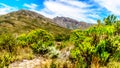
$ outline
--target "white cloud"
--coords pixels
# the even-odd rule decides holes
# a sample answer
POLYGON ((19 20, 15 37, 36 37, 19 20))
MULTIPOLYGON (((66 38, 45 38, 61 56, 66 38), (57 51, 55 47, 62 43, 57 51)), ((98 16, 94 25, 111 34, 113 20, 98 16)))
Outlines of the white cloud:
POLYGON ((55 18, 53 17, 60 16, 69 17, 75 19, 79 21, 84 21, 90 23, 96 23, 96 19, 98 19, 101 17, 95 13, 96 9, 90 9, 91 5, 92 7, 93 5, 88 4, 81 1, 75 0, 48 0, 44 1, 44 8, 40 10, 36 10, 36 8, 39 6, 33 3, 31 4, 24 4, 23 6, 27 7, 28 9, 34 11, 43 15, 50 18, 55 18))
POLYGON ((90 6, 88 7, 92 6, 86 3, 80 2, 82 1, 72 0, 65 0, 62 2, 65 2, 70 5, 76 7, 80 8, 84 8, 90 6))
POLYGON ((95 14, 94 15, 92 8, 91 10, 88 8, 92 6, 86 3, 81 2, 83 1, 71 0, 59 0, 55 1, 51 0, 48 0, 44 2, 44 4, 45 8, 38 12, 50 18, 52 18, 56 16, 63 16, 72 18, 80 21, 84 21, 90 23, 96 23, 96 20, 94 20, 90 18, 89 17, 89 16, 93 18, 99 18, 99 16, 95 14), (90 14, 87 14, 88 13, 90 14))
POLYGON ((15 11, 18 9, 13 7, 12 7, 3 3, 0 3, 0 15, 6 14, 10 12, 15 11))
POLYGON ((22 5, 32 10, 37 8, 38 5, 37 5, 33 3, 29 4, 26 4, 22 5))
POLYGON ((100 14, 95 11, 98 11, 99 7, 98 9, 90 8, 91 7, 95 5, 91 4, 88 4, 84 2, 76 0, 48 0, 44 1, 44 8, 39 10, 37 10, 35 9, 39 6, 33 3, 31 4, 24 4, 23 6, 27 7, 28 9, 34 11, 43 15, 50 18, 55 18, 53 17, 60 16, 69 17, 75 19, 79 21, 84 21, 90 23, 96 23, 97 18, 98 19, 100 19, 102 18, 98 15, 100 14))
POLYGON ((105 8, 112 13, 116 15, 120 15, 120 0, 95 0, 95 2, 97 2, 101 7, 105 8))
MULTIPOLYGON (((78 0, 45 0, 44 3, 44 8, 39 10, 36 8, 40 7, 38 5, 33 3, 29 4, 26 4, 26 2, 23 6, 30 10, 34 11, 38 13, 42 14, 47 17, 52 18, 56 17, 57 16, 63 16, 72 18, 80 21, 84 21, 90 23, 96 23, 97 18, 98 19, 102 19, 102 17, 107 15, 111 13, 108 12, 110 12, 116 15, 120 16, 120 4, 119 0, 89 0, 85 2, 78 0), (94 2, 92 3, 87 3, 89 2, 94 2)), ((15 11, 19 9, 16 9, 18 8, 12 7, 3 3, 0 3, 0 15, 5 14, 9 12, 15 11)), ((15 0, 18 1, 20 0, 15 0)))

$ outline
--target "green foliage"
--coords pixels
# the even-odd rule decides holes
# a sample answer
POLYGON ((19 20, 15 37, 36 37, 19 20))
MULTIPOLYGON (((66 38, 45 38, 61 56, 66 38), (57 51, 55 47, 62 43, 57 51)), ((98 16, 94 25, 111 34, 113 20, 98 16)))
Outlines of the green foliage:
POLYGON ((36 29, 38 30, 34 30, 29 33, 28 34, 26 38, 27 38, 28 45, 29 44, 31 44, 36 42, 36 43, 41 40, 43 42, 53 41, 54 37, 53 39, 53 36, 44 30, 40 29, 36 29))
POLYGON ((56 48, 60 50, 64 49, 65 48, 70 46, 68 45, 72 45, 72 43, 68 41, 63 41, 61 42, 56 42, 56 46, 57 44, 56 48))
POLYGON ((115 39, 111 37, 114 37, 115 29, 114 25, 110 26, 108 25, 104 26, 100 25, 101 26, 95 26, 88 29, 84 31, 79 30, 75 30, 71 33, 70 40, 74 41, 74 45, 75 45, 74 49, 71 50, 71 54, 70 58, 72 58, 72 60, 79 61, 81 64, 82 62, 85 63, 86 61, 87 66, 85 67, 89 67, 89 66, 94 59, 96 59, 93 57, 97 57, 96 61, 103 65, 107 63, 108 61, 109 63, 109 59, 112 55, 113 56, 114 53, 118 51, 117 50, 119 51, 120 49, 117 48, 119 48, 118 43, 119 43, 117 39, 117 44, 115 44, 115 39))
MULTIPOLYGON (((26 17, 21 16, 19 20, 20 20, 25 23, 24 24, 22 28, 19 29, 19 26, 21 27, 21 25, 19 25, 16 30, 15 28, 16 24, 14 24, 14 22, 7 20, 0 21, 0 24, 2 24, 6 22, 12 25, 10 31, 11 32, 13 32, 13 35, 9 34, 9 33, 7 34, 9 28, 4 28, 2 25, 0 28, 0 32, 2 33, 0 36, 0 68, 7 66, 12 62, 16 60, 15 56, 19 55, 19 54, 24 55, 23 52, 29 52, 29 59, 31 59, 33 55, 32 56, 33 52, 36 54, 41 54, 48 57, 48 56, 53 59, 57 58, 61 52, 64 51, 71 49, 70 51, 70 55, 69 57, 75 67, 73 68, 89 68, 91 64, 95 64, 95 66, 100 66, 97 64, 106 65, 109 67, 111 67, 108 65, 112 65, 108 62, 115 60, 113 61, 120 61, 120 21, 118 21, 116 20, 116 16, 112 15, 111 15, 104 19, 104 21, 105 25, 102 25, 100 20, 96 21, 98 22, 98 25, 93 26, 88 29, 84 30, 77 29, 72 31, 72 32, 69 36, 70 31, 63 28, 57 26, 53 24, 51 24, 45 20, 39 19, 28 20, 32 18, 27 19, 23 19, 26 17), (30 29, 31 31, 28 33, 19 35, 17 38, 13 37, 14 33, 17 32, 24 32, 24 29, 28 31, 26 31, 27 33, 30 29), (68 43, 72 46, 73 43, 74 47, 72 49, 70 48, 69 48, 68 43), (58 42, 58 46, 54 46, 55 45, 54 42, 58 42), (41 21, 43 25, 42 25, 36 22, 41 21), (13 25, 15 30, 11 31, 13 29, 13 25), (23 31, 18 31, 21 29, 23 29, 23 31), (19 49, 20 51, 18 54, 17 52, 19 49), (39 27, 43 29, 38 29, 35 28, 40 28, 39 27), (58 47, 59 50, 56 49, 56 47, 58 47), (23 49, 22 51, 22 48, 26 48, 25 50, 23 49), (46 32, 49 31, 50 33, 46 32), (2 53, 7 52, 4 54, 2 53), (31 29, 37 29, 33 30, 31 29), (60 49, 61 51, 60 53, 60 49), (31 23, 32 22, 34 23, 31 23), (28 24, 30 25, 27 25, 28 24), (51 33, 53 34, 50 34, 51 33), (110 64, 107 64, 108 63, 110 64)), ((59 67, 57 63, 56 65, 53 61, 50 66, 52 68, 54 68, 59 67)), ((63 63, 63 67, 69 68, 67 62, 63 63)), ((69 60, 65 58, 66 61, 69 60)), ((20 23, 19 21, 18 24, 20 23)), ((24 58, 26 58, 25 56, 24 58)), ((18 57, 17 58, 18 60, 18 57)))
POLYGON ((120 36, 119 35, 111 38, 110 39, 112 43, 110 44, 112 44, 112 48, 110 49, 114 50, 113 53, 113 55, 112 60, 116 61, 120 61, 120 57, 119 59, 120 55, 120 36))
POLYGON ((116 50, 112 50, 111 48, 113 47, 110 45, 108 45, 112 43, 106 40, 100 40, 100 41, 97 45, 95 49, 95 54, 100 58, 100 62, 103 64, 106 64, 104 63, 108 62, 108 60, 110 56, 111 54, 112 56, 112 52, 116 50))
POLYGON ((44 43, 40 41, 37 43, 35 43, 31 45, 31 49, 32 48, 34 53, 43 54, 45 54, 49 52, 49 48, 47 48, 54 45, 53 42, 44 42, 44 43))
POLYGON ((76 30, 75 30, 71 33, 70 37, 70 41, 74 41, 72 42, 77 41, 83 41, 85 39, 85 35, 83 31, 78 29, 76 30))
POLYGON ((116 23, 117 17, 116 16, 112 14, 113 15, 110 15, 106 18, 104 18, 104 23, 107 25, 113 25, 111 24, 116 23))
POLYGON ((98 19, 97 22, 98 25, 101 25, 101 20, 98 19))
POLYGON ((56 64, 52 61, 51 66, 50 64, 50 68, 57 68, 56 64))
POLYGON ((120 35, 120 21, 117 21, 117 23, 115 25, 116 34, 120 35))
POLYGON ((54 45, 53 40, 54 40, 53 36, 45 31, 40 29, 39 31, 39 29, 37 30, 32 31, 27 35, 26 39, 27 38, 28 45, 29 44, 33 44, 31 46, 33 50, 35 53, 39 53, 44 54, 49 52, 49 51, 48 47, 51 46, 53 46, 54 45))
POLYGON ((48 47, 51 46, 55 45, 54 44, 54 40, 53 36, 46 31, 41 29, 35 29, 37 30, 33 30, 27 34, 23 34, 18 37, 17 39, 19 44, 22 44, 20 45, 25 46, 30 45, 33 50, 34 53, 39 53, 44 54, 49 52, 49 51, 48 47))
POLYGON ((65 41, 69 40, 69 34, 59 34, 55 36, 55 41, 60 41, 58 42, 65 41))
POLYGON ((5 49, 6 50, 9 52, 14 52, 16 46, 16 42, 14 37, 10 34, 1 34, 0 37, 0 49, 3 50, 5 49))
POLYGON ((26 34, 22 34, 17 37, 17 41, 18 45, 21 45, 23 47, 27 46, 27 41, 26 34))
POLYGON ((12 58, 11 54, 7 53, 1 56, 0 57, 0 68, 4 68, 2 67, 7 66, 11 63, 12 60, 12 58))
POLYGON ((93 36, 94 35, 98 36, 107 35, 109 36, 114 34, 115 30, 115 27, 112 25, 103 26, 101 25, 102 26, 97 27, 99 26, 94 26, 90 28, 87 30, 86 29, 86 34, 93 36))

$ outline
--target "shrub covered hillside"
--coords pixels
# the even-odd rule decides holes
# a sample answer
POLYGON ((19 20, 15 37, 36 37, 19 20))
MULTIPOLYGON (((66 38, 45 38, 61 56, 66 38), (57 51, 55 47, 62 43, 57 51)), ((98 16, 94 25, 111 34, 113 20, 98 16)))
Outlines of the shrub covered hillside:
MULTIPOLYGON (((120 30, 119 27, 120 22, 115 19, 117 18, 113 15, 112 15, 108 16, 108 17, 104 19, 104 23, 100 22, 100 20, 98 21, 98 25, 96 25, 84 31, 80 30, 81 29, 75 30, 71 33, 71 35, 70 40, 74 42, 74 47, 71 51, 70 54, 70 58, 73 63, 75 63, 77 68, 88 68, 92 67, 99 68, 99 66, 105 66, 110 62, 115 61, 119 62, 120 58, 120 32, 119 34, 120 30)), ((118 67, 116 68, 120 68, 120 64, 119 67, 117 66, 118 67)))
POLYGON ((14 36, 14 34, 10 33, 1 33, 0 36, 0 68, 9 67, 9 64, 14 63, 12 62, 20 61, 24 59, 33 59, 36 57, 44 57, 47 61, 47 59, 51 59, 53 61, 51 61, 41 68, 98 68, 102 67, 111 68, 120 68, 120 26, 120 21, 116 19, 118 18, 117 17, 113 15, 110 15, 102 21, 98 20, 98 24, 95 25, 85 30, 78 29, 74 30, 68 35, 62 34, 58 34, 57 36, 43 29, 34 29, 27 33, 19 34, 18 36, 14 36))
POLYGON ((54 39, 53 35, 52 35, 44 30, 40 29, 35 29, 37 30, 34 30, 30 32, 27 34, 22 34, 16 38, 15 38, 10 34, 1 34, 0 37, 0 51, 1 49, 0 54, 0 68, 6 66, 7 66, 12 62, 19 60, 26 59, 30 59, 34 58, 35 53, 36 54, 40 54, 43 55, 47 53, 50 53, 51 51, 50 47, 53 47, 54 45, 54 39))

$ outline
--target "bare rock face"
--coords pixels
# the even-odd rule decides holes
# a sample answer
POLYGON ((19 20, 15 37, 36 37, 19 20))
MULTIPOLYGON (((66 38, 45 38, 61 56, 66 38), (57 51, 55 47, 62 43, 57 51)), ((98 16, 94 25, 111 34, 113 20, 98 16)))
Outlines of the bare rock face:
POLYGON ((59 25, 59 26, 71 29, 74 29, 79 28, 84 29, 90 27, 92 24, 84 22, 81 21, 81 22, 78 21, 68 17, 60 17, 56 16, 58 17, 53 18, 53 22, 59 25))

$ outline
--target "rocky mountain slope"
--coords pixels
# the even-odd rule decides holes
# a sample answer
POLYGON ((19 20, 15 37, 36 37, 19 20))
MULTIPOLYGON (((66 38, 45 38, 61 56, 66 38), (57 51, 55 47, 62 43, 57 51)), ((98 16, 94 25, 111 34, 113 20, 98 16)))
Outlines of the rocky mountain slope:
POLYGON ((52 20, 43 16, 43 15, 36 13, 32 11, 26 10, 20 10, 18 11, 12 12, 5 15, 0 16, 0 33, 6 33, 6 32, 15 34, 16 35, 23 33, 26 33, 34 29, 38 29, 38 28, 46 30, 50 32, 50 33, 57 34, 63 33, 67 34, 65 33, 70 31, 70 30, 59 26, 52 22, 52 20))
POLYGON ((91 26, 92 24, 84 22, 81 21, 81 22, 78 21, 68 17, 55 17, 54 19, 53 17, 53 22, 59 25, 59 26, 71 29, 82 28, 80 29, 85 29, 91 26))

